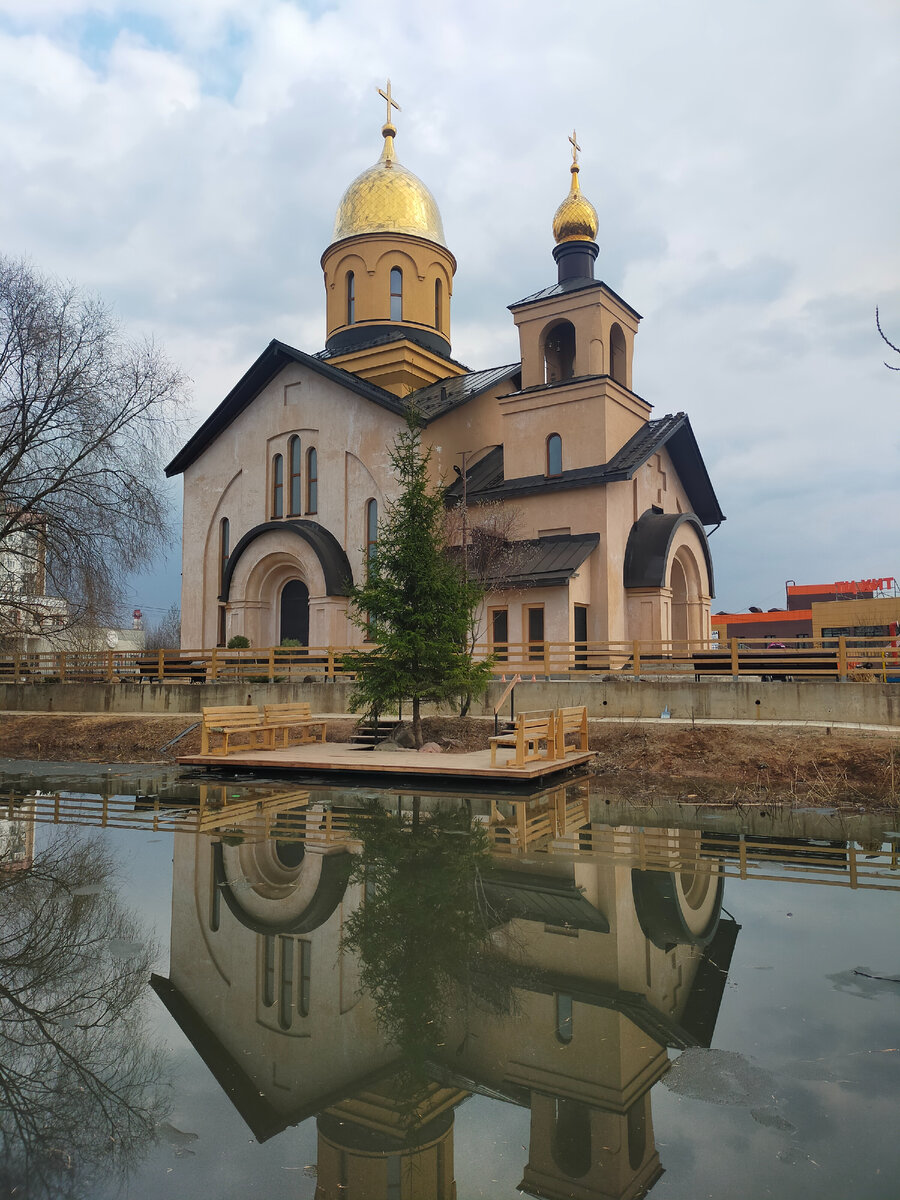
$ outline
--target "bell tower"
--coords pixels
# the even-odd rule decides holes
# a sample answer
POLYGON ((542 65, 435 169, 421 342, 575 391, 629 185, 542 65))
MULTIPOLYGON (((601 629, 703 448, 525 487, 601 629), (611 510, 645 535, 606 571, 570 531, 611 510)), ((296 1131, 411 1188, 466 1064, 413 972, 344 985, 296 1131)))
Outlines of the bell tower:
POLYGON ((392 109, 399 109, 388 80, 386 90, 378 89, 388 108, 382 131, 384 145, 378 162, 363 172, 346 189, 337 210, 332 241, 322 256, 326 298, 327 349, 331 363, 380 385, 398 396, 463 371, 450 360, 450 308, 456 260, 446 245, 440 212, 427 186, 397 161, 392 109))

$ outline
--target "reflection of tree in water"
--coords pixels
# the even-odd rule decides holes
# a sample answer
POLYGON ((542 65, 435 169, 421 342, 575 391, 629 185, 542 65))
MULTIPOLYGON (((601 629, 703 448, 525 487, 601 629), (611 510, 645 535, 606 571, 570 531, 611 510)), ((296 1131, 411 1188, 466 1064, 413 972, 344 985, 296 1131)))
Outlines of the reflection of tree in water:
POLYGON ((469 1003, 506 1011, 511 1003, 510 973, 504 961, 489 952, 490 921, 482 895, 481 874, 491 858, 486 833, 472 821, 466 807, 434 812, 420 820, 417 800, 411 813, 389 813, 373 800, 355 824, 354 832, 362 844, 362 852, 354 858, 353 877, 365 887, 365 901, 345 922, 343 948, 359 955, 362 990, 373 998, 379 1021, 390 1040, 398 1045, 412 1074, 420 1074, 431 1052, 443 1047, 451 1014, 455 1024, 464 1021, 469 1003))
POLYGON ((5 871, 0 860, 0 1196, 73 1197, 95 1194, 112 1177, 125 1175, 145 1154, 162 1111, 160 1054, 145 1040, 142 996, 154 952, 136 918, 121 906, 113 889, 115 868, 108 850, 98 840, 58 833, 25 871, 5 871))

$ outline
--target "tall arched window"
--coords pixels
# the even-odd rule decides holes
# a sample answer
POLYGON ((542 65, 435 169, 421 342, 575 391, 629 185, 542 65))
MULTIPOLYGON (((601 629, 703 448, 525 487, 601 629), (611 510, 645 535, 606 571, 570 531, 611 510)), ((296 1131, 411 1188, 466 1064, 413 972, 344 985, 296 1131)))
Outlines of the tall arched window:
POLYGON ((554 324, 546 333, 543 346, 544 352, 545 382, 549 384, 572 378, 575 373, 575 360, 576 342, 575 329, 571 322, 564 320, 554 324))
POLYGON ((347 305, 346 322, 349 326, 355 323, 355 279, 354 274, 351 270, 346 277, 346 299, 347 305))
POLYGON ((434 297, 434 326, 436 330, 441 330, 442 304, 442 288, 441 279, 435 280, 434 297))
POLYGON ((300 515, 301 511, 301 439, 297 436, 293 436, 290 441, 289 447, 290 479, 289 498, 290 506, 289 510, 291 515, 300 515))
POLYGON ((624 334, 619 324, 613 324, 610 330, 610 374, 615 381, 626 387, 626 343, 624 334))
POLYGON ((280 518, 284 516, 283 493, 284 488, 283 473, 283 456, 278 454, 273 457, 272 472, 272 518, 280 518))
POLYGON ((562 472, 562 444, 560 435, 554 433, 547 438, 546 449, 546 474, 548 477, 560 475, 562 472))
POLYGON ((317 513, 317 452, 314 447, 310 447, 307 452, 307 494, 306 511, 307 515, 317 513))
POLYGON ((220 570, 219 575, 220 593, 224 584, 224 578, 230 552, 230 523, 228 517, 223 517, 220 521, 220 570))
POLYGON ((376 499, 371 499, 367 502, 366 509, 366 561, 368 562, 374 555, 377 542, 378 507, 376 499))
POLYGON ((402 290, 402 271, 395 267, 390 271, 390 320, 402 321, 403 317, 402 290))

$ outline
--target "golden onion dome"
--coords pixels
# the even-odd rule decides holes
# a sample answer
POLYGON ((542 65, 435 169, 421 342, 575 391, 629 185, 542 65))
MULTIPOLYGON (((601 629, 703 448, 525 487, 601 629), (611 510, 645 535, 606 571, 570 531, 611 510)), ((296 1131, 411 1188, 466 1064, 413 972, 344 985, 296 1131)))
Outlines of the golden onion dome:
POLYGON ((599 226, 597 214, 593 206, 581 193, 578 179, 579 165, 574 160, 570 168, 572 177, 569 194, 558 207, 553 220, 553 235, 557 244, 573 241, 595 241, 599 226))
POLYGON ((390 122, 383 126, 384 149, 378 162, 360 174, 346 190, 338 206, 332 239, 332 243, 362 234, 381 233, 398 233, 414 235, 446 247, 442 222, 436 202, 428 189, 417 176, 400 164, 395 157, 394 140, 396 129, 390 122))

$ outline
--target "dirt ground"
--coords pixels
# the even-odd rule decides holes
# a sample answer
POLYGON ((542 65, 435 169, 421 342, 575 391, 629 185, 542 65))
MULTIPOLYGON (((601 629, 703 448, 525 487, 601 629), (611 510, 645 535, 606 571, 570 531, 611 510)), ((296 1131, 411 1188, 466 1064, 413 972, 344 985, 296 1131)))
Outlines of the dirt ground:
MULTIPOLYGON (((869 732, 780 727, 611 724, 591 722, 590 745, 598 754, 592 770, 615 791, 624 789, 647 798, 744 803, 786 799, 804 805, 875 808, 900 807, 900 736, 869 732)), ((187 733, 171 746, 167 745, 195 723, 191 715, 173 716, 2 714, 0 718, 0 757, 50 761, 173 762, 177 756, 199 751, 199 728, 187 733)), ((425 735, 451 752, 486 748, 494 727, 486 718, 433 718, 425 721, 425 735)), ((328 740, 345 741, 351 738, 356 718, 329 719, 328 740)))

